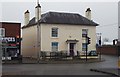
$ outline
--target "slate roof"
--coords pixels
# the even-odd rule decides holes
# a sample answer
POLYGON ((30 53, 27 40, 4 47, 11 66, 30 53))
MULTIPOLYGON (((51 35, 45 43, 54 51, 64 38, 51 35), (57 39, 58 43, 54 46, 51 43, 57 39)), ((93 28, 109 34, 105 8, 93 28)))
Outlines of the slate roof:
MULTIPOLYGON (((94 22, 93 21, 86 18, 79 14, 73 13, 69 13, 55 12, 48 12, 44 14, 42 14, 40 21, 39 19, 39 23, 48 24, 62 24, 77 25, 81 25, 94 26, 98 26, 98 24, 94 22)), ((35 23, 35 17, 31 19, 27 25, 22 27, 22 28, 31 27, 29 26, 33 26, 38 23, 35 23)))

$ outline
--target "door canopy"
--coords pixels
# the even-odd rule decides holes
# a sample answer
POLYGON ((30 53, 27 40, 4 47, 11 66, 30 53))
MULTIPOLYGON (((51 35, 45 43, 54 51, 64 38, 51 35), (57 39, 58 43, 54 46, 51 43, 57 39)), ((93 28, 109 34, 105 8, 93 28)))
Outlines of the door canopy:
POLYGON ((75 39, 67 39, 66 42, 69 43, 77 43, 79 41, 75 39))

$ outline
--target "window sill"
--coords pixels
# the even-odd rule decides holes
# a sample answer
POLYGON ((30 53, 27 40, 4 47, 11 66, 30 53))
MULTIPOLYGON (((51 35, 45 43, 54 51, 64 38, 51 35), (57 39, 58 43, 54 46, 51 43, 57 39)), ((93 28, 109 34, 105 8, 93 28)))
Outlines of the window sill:
POLYGON ((58 39, 60 37, 50 37, 53 39, 58 39))

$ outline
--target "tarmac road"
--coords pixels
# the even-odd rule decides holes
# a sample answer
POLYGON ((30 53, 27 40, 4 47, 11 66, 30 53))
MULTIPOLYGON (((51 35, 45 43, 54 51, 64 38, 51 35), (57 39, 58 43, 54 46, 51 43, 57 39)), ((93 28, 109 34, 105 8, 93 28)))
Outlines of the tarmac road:
POLYGON ((89 70, 92 69, 97 69, 104 70, 118 74, 116 73, 118 73, 117 66, 118 68, 117 63, 118 58, 116 56, 112 56, 102 55, 102 57, 107 61, 95 63, 89 63, 73 64, 17 64, 3 65, 2 72, 3 70, 2 74, 5 75, 107 75, 102 73, 97 72, 93 72, 89 70))

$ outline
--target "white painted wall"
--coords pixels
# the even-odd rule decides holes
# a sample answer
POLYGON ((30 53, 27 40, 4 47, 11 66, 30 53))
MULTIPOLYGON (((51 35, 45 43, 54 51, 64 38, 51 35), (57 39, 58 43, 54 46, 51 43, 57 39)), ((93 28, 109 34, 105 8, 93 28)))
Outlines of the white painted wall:
POLYGON ((21 43, 22 47, 21 46, 22 50, 21 49, 23 57, 36 57, 37 54, 36 49, 37 51, 37 46, 36 42, 37 44, 36 38, 37 40, 37 36, 36 29, 37 29, 36 26, 33 26, 28 28, 22 29, 22 36, 23 40, 22 41, 22 45, 21 43))
POLYGON ((73 39, 75 39, 79 40, 79 41, 76 46, 76 48, 78 51, 82 51, 82 43, 86 40, 82 38, 82 29, 88 29, 88 35, 91 39, 91 44, 89 46, 88 50, 96 50, 96 46, 95 48, 96 42, 96 27, 94 26, 87 26, 73 25, 68 25, 54 24, 41 24, 41 31, 42 29, 41 37, 42 35, 41 42, 41 50, 44 51, 51 51, 51 42, 59 42, 59 51, 66 50, 68 50, 68 47, 66 41, 67 39, 71 39, 69 37, 70 35, 72 40, 73 39), (58 29, 58 38, 52 38, 51 35, 51 28, 53 27, 57 27, 58 29))

